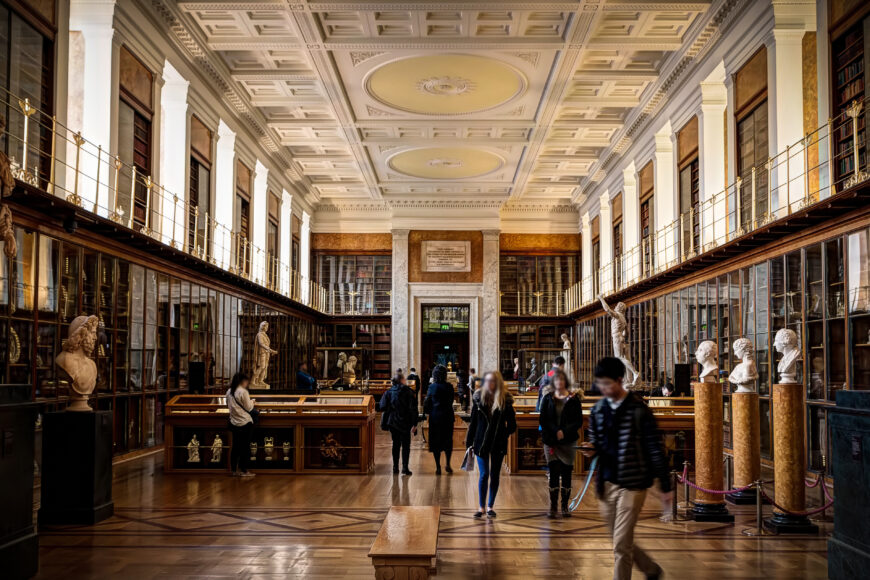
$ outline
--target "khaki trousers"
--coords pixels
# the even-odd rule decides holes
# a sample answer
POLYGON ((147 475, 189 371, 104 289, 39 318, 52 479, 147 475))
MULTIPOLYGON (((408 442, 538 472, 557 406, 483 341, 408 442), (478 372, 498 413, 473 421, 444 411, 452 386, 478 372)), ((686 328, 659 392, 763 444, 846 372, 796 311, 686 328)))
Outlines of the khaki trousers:
POLYGON ((634 529, 646 495, 646 490, 633 490, 622 488, 609 482, 605 482, 603 497, 599 498, 599 507, 608 529, 612 537, 614 558, 614 580, 630 580, 633 563, 645 574, 658 574, 662 569, 641 549, 634 545, 634 529))

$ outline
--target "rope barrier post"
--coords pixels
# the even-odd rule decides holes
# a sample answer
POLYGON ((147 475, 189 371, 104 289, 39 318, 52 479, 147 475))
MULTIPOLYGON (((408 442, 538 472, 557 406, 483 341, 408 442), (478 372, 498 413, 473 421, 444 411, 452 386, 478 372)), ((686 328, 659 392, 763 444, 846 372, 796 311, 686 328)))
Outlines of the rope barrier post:
POLYGON ((772 535, 763 526, 763 503, 761 487, 763 485, 761 480, 756 480, 754 484, 756 499, 756 527, 743 529, 741 534, 748 536, 757 536, 772 535))
POLYGON ((673 497, 671 504, 671 512, 672 522, 677 520, 677 500, 678 498, 677 475, 676 471, 671 470, 671 486, 673 497))
MULTIPOLYGON (((686 475, 683 482, 684 490, 684 502, 682 507, 687 510, 691 508, 690 500, 689 495, 689 488, 688 479, 686 475)), ((684 469, 684 474, 688 474, 688 467, 689 463, 686 459, 683 463, 684 469)))
POLYGON ((827 501, 825 483, 824 479, 826 471, 826 467, 823 462, 822 470, 819 474, 819 478, 817 486, 819 489, 819 501, 822 508, 820 513, 810 520, 812 521, 819 522, 832 522, 834 518, 827 514, 827 501))

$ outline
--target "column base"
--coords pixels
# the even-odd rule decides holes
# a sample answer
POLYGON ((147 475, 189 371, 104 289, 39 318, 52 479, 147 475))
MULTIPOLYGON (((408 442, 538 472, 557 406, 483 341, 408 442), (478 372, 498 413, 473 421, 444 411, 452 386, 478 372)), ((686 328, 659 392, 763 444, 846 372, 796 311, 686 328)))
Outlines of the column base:
POLYGON ((771 532, 778 534, 818 534, 819 529, 817 525, 812 524, 806 516, 795 516, 774 511, 772 517, 763 520, 763 524, 764 528, 771 532))
POLYGON ((734 516, 728 512, 724 502, 713 504, 695 504, 689 513, 696 522, 714 522, 729 523, 734 522, 734 516))
POLYGON ((39 543, 37 533, 32 528, 24 535, 16 538, 3 545, 0 545, 0 561, 3 565, 4 577, 10 580, 25 580, 34 577, 38 570, 38 559, 39 543))
MULTIPOLYGON (((755 505, 757 501, 757 493, 755 489, 751 489, 725 495, 725 501, 733 505, 755 505)), ((769 504, 769 501, 762 497, 762 503, 769 504)))

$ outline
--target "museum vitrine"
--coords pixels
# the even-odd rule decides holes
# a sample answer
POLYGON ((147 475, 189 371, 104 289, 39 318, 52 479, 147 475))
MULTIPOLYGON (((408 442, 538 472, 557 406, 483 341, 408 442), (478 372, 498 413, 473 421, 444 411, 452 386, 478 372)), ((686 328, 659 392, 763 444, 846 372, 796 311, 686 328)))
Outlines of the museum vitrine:
MULTIPOLYGON (((374 433, 375 404, 372 396, 344 394, 327 396, 256 395, 252 397, 261 414, 254 428, 249 451, 249 466, 252 471, 297 473, 318 472, 367 473, 374 468, 374 433)), ((232 437, 228 421, 229 416, 225 397, 208 395, 176 395, 167 405, 164 430, 167 451, 164 466, 165 471, 228 471, 232 437)))

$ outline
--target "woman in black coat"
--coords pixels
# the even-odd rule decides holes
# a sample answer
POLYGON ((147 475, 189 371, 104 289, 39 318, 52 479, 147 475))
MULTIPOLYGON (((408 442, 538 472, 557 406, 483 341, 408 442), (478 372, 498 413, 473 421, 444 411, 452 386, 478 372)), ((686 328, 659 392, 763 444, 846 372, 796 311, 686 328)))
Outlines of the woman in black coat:
POLYGON ((555 518, 560 492, 562 503, 562 517, 570 517, 569 501, 571 489, 571 481, 576 453, 575 445, 583 422, 581 399, 570 392, 570 382, 563 370, 557 368, 552 376, 548 391, 541 401, 539 419, 545 455, 549 470, 550 518, 555 518))
POLYGON ((429 450, 433 454, 436 466, 436 474, 441 474, 440 454, 444 451, 446 462, 446 472, 452 473, 452 468, 450 464, 453 445, 453 431, 455 419, 453 410, 454 394, 454 388, 447 380, 447 369, 442 365, 437 365, 432 371, 433 383, 429 386, 423 409, 428 416, 429 433, 428 440, 429 450))
POLYGON ((392 439, 393 474, 399 473, 399 460, 401 451, 402 469, 402 474, 409 476, 413 474, 409 468, 411 433, 416 434, 416 426, 418 419, 418 410, 417 403, 412 390, 407 385, 404 377, 400 374, 396 374, 392 380, 392 386, 381 398, 378 407, 384 414, 383 423, 388 426, 392 439))
POLYGON ((479 483, 479 510, 473 517, 482 518, 484 514, 484 506, 489 505, 485 515, 490 518, 496 517, 493 507, 499 486, 501 466, 508 449, 508 437, 517 430, 516 418, 512 396, 507 390, 500 372, 492 371, 485 374, 481 386, 472 396, 472 408, 466 440, 466 448, 472 448, 476 457, 480 474, 479 483), (485 504, 489 491, 488 503, 485 504))

